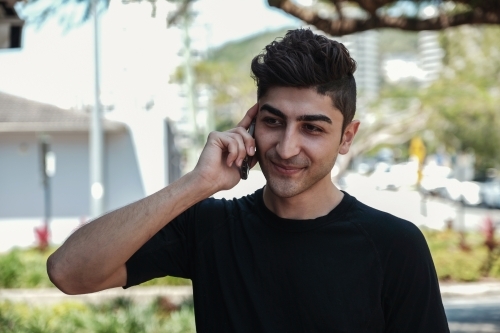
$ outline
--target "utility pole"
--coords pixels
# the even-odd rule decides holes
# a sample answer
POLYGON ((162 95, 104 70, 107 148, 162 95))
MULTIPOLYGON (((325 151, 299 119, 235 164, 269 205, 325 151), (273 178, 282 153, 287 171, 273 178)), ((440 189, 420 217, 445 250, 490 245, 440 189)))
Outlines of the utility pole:
POLYGON ((50 241, 50 224, 52 216, 51 184, 51 178, 55 175, 56 167, 56 159, 55 154, 50 147, 50 138, 48 135, 42 134, 39 139, 40 165, 41 176, 44 193, 44 216, 43 225, 39 227, 35 227, 35 234, 38 248, 43 251, 47 249, 50 241))
POLYGON ((196 98, 194 82, 194 74, 192 66, 191 51, 191 42, 189 32, 189 10, 187 10, 183 13, 182 20, 182 27, 184 50, 183 54, 184 58, 185 86, 186 90, 187 104, 188 117, 190 124, 190 134, 193 144, 192 148, 189 150, 188 159, 189 168, 194 167, 198 157, 197 147, 198 145, 197 139, 198 131, 196 112, 197 114, 196 105, 196 98))
POLYGON ((105 191, 104 187, 103 172, 103 137, 102 114, 100 99, 100 77, 99 54, 99 25, 98 0, 92 0, 92 4, 94 27, 94 63, 95 69, 94 96, 95 98, 93 111, 92 111, 89 137, 90 173, 90 187, 91 191, 90 212, 92 219, 103 214, 104 210, 103 200, 105 191))
POLYGON ((51 184, 50 179, 51 175, 48 169, 48 157, 50 150, 50 145, 48 137, 44 134, 40 139, 40 150, 41 166, 42 184, 44 192, 44 223, 48 231, 51 217, 51 188, 51 184))

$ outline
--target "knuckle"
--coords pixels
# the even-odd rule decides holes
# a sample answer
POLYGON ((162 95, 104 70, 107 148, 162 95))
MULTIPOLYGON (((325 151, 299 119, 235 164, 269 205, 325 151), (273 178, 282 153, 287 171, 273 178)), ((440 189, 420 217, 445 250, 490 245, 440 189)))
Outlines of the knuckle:
POLYGON ((212 131, 208 134, 208 138, 213 138, 215 137, 220 133, 216 131, 212 131))

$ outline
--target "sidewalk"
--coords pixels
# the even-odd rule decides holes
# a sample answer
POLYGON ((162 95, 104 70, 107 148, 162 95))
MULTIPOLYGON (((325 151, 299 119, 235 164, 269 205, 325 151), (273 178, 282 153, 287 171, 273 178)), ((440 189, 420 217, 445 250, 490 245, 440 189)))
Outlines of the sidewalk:
POLYGON ((496 282, 492 282, 480 282, 458 283, 451 283, 445 282, 440 284, 440 289, 443 299, 453 298, 460 297, 471 297, 494 296, 500 296, 500 281, 496 282))
POLYGON ((129 298, 135 302, 140 303, 147 303, 152 301, 159 296, 166 297, 174 304, 179 304, 192 297, 192 286, 151 286, 149 287, 133 287, 128 289, 116 288, 110 289, 95 293, 80 295, 67 295, 55 288, 25 289, 0 289, 0 301, 23 302, 35 305, 47 305, 65 302, 101 303, 120 297, 129 298))
MULTIPOLYGON (((125 290, 121 288, 115 288, 95 293, 82 295, 67 295, 55 288, 41 289, 0 289, 0 301, 23 302, 29 303, 35 305, 48 305, 60 302, 72 302, 95 303, 105 302, 118 297, 124 297, 129 298, 138 303, 147 303, 152 301, 157 297, 161 296, 166 297, 174 304, 178 304, 192 297, 192 286, 153 286, 151 287, 133 287, 125 290)), ((482 282, 460 283, 442 283, 440 286, 442 296, 445 301, 457 298, 475 298, 485 296, 500 296, 500 281, 498 282, 482 282)))

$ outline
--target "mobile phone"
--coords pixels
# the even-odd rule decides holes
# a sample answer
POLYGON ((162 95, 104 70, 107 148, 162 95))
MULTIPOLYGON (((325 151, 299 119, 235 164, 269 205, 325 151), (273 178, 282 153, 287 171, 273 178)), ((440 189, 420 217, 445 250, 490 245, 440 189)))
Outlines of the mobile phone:
MULTIPOLYGON (((252 158, 247 154, 243 161, 240 169, 240 173, 241 179, 246 180, 248 177, 249 172, 250 168, 249 163, 249 158, 252 158)), ((248 132, 252 137, 254 137, 255 125, 255 118, 250 125, 248 132)))

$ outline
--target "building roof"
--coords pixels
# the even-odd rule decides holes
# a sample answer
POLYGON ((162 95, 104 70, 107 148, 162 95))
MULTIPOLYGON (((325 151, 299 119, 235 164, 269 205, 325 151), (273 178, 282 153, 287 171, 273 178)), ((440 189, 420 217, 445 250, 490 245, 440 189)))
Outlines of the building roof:
MULTIPOLYGON (((0 132, 51 132, 74 131, 85 132, 89 131, 91 116, 83 111, 68 110, 57 107, 53 105, 37 102, 16 96, 0 92, 0 132)), ((124 124, 119 122, 103 119, 103 126, 106 131, 120 131, 126 128, 124 124)))

